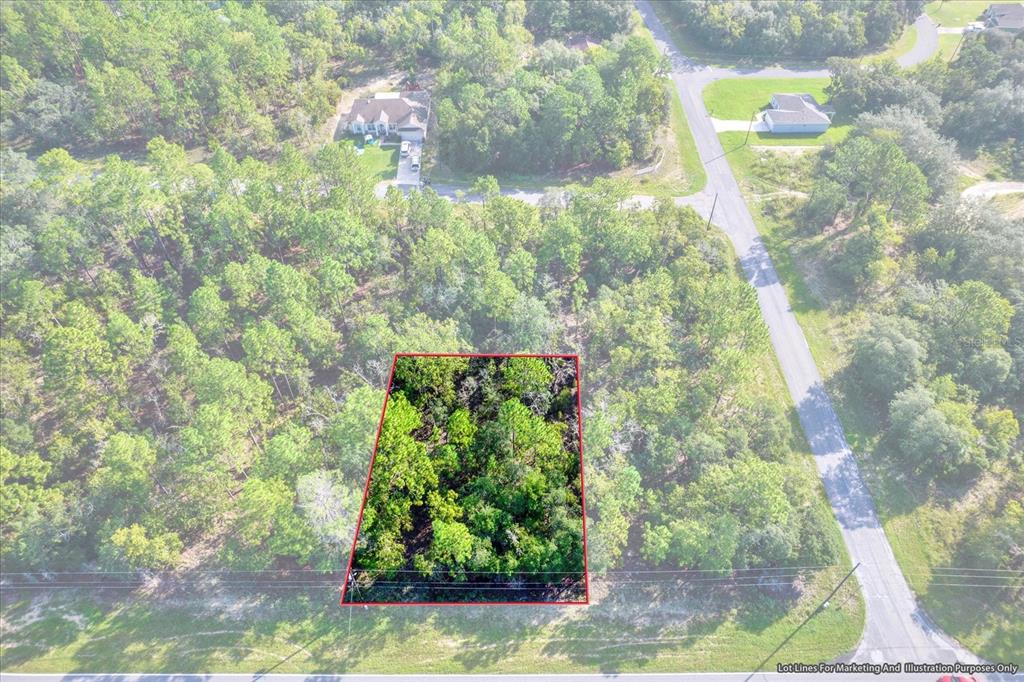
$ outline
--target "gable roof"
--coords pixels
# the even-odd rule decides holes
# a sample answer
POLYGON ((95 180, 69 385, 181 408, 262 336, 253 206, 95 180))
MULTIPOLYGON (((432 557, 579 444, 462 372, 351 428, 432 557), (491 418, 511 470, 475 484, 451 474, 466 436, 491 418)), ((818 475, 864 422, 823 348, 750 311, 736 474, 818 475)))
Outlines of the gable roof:
POLYGON ((770 116, 771 120, 778 123, 830 123, 830 119, 826 112, 830 112, 830 108, 823 107, 817 103, 813 96, 807 93, 777 93, 772 95, 772 107, 766 112, 766 116, 770 116))
POLYGON ((1017 29, 1024 29, 1024 3, 1020 2, 1014 3, 995 3, 989 6, 984 14, 992 25, 1000 28, 1017 29))
POLYGON ((424 106, 406 97, 393 93, 380 93, 373 98, 356 100, 346 118, 347 123, 359 122, 364 123, 387 123, 402 129, 426 129, 426 110, 424 106))

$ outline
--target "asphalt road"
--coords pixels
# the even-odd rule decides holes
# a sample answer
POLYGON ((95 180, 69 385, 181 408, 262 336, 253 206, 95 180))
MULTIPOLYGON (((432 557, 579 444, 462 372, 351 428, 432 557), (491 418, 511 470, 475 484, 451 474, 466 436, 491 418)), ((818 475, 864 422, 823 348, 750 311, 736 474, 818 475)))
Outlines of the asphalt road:
POLYGON ((914 46, 907 52, 895 59, 899 65, 905 68, 919 64, 931 58, 938 51, 938 26, 932 19, 925 14, 921 14, 914 23, 917 30, 917 36, 914 46))
MULTIPOLYGON (((405 680, 420 682, 536 682, 550 680, 557 682, 824 682, 837 678, 847 682, 936 682, 938 674, 893 674, 875 675, 870 673, 816 674, 786 673, 737 672, 733 673, 631 673, 527 674, 420 674, 398 675, 352 674, 156 674, 0 674, 0 682, 401 682, 405 680)), ((996 679, 979 675, 978 680, 992 680, 996 679)))
MULTIPOLYGON (((678 52, 647 0, 638 0, 636 5, 659 45, 668 55, 673 67, 672 78, 677 88, 709 180, 703 195, 719 195, 713 221, 725 231, 733 244, 749 282, 756 288, 759 305, 773 345, 851 559, 863 564, 856 574, 866 601, 866 624, 861 642, 852 659, 856 661, 878 663, 895 660, 927 662, 977 661, 976 657, 960 647, 938 630, 920 609, 900 569, 880 523, 872 501, 804 337, 773 264, 746 205, 700 94, 706 85, 720 77, 810 77, 828 75, 826 70, 794 71, 779 67, 745 70, 712 69, 699 67, 678 52)), ((914 49, 913 59, 922 60, 929 55, 914 49)))

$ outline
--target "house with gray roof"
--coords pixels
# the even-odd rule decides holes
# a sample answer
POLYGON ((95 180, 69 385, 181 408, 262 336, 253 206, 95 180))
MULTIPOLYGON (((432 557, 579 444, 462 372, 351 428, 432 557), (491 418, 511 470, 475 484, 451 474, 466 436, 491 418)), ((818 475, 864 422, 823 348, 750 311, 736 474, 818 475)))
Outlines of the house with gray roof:
POLYGON ((828 129, 835 111, 832 107, 819 104, 812 95, 805 93, 778 93, 772 95, 770 102, 771 106, 764 113, 763 120, 769 132, 773 133, 804 134, 820 134, 828 129))
POLYGON ((986 28, 998 29, 1015 33, 1024 31, 1024 2, 1012 2, 1008 3, 993 3, 982 14, 986 28))
POLYGON ((345 127, 351 132, 358 135, 371 134, 380 137, 397 134, 403 141, 422 142, 425 138, 429 113, 429 100, 423 92, 411 93, 388 92, 378 93, 372 98, 356 100, 345 119, 345 127))

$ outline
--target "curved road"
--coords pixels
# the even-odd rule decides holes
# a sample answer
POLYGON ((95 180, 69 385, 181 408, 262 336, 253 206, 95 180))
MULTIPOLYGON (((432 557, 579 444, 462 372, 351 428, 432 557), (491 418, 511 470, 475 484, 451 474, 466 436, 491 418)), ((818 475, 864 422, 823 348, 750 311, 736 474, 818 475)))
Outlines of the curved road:
POLYGON ((977 183, 964 189, 960 196, 971 198, 989 199, 999 195, 1024 193, 1024 182, 1018 181, 987 181, 977 183))
MULTIPOLYGON (((856 462, 781 282, 744 200, 700 94, 708 83, 723 77, 808 77, 829 75, 826 70, 795 71, 778 67, 744 70, 699 67, 679 53, 647 0, 637 0, 637 7, 660 48, 669 56, 675 83, 709 181, 701 199, 693 198, 698 209, 706 205, 708 196, 719 195, 714 220, 730 238, 750 283, 756 288, 759 305, 784 376, 851 559, 862 564, 857 574, 866 603, 866 625, 860 645, 852 657, 853 661, 878 663, 895 660, 922 662, 975 662, 977 658, 944 635, 920 609, 894 556, 856 462)), ((904 55, 901 63, 912 64, 930 57, 928 42, 904 55)), ((934 25, 926 18, 917 22, 919 36, 937 45, 934 25)))

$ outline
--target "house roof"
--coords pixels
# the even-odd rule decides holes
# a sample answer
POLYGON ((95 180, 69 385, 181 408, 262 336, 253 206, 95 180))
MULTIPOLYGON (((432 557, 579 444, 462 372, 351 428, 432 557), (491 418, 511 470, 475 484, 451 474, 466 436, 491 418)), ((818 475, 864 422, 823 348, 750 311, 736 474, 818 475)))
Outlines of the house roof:
POLYGON ((401 129, 426 129, 426 107, 419 103, 396 93, 381 93, 373 98, 356 100, 346 118, 347 123, 357 122, 366 123, 378 122, 391 124, 401 129))
POLYGON ((814 97, 807 93, 777 93, 772 95, 773 106, 766 113, 774 123, 829 123, 830 119, 827 114, 833 111, 830 107, 824 107, 818 104, 814 97))
POLYGON ((570 37, 564 44, 571 49, 585 51, 595 47, 599 47, 600 44, 591 40, 589 36, 585 35, 576 35, 570 37))
POLYGON ((1020 29, 1024 29, 1024 3, 1020 2, 1014 3, 995 3, 989 6, 985 13, 991 23, 999 28, 1020 29))

